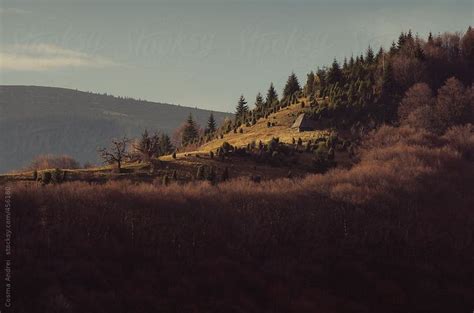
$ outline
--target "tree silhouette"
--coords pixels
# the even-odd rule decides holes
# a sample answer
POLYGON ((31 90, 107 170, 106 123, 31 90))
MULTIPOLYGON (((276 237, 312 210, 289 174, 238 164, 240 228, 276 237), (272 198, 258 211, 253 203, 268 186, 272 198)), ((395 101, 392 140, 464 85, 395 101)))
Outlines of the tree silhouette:
POLYGON ((98 149, 100 156, 104 161, 105 163, 112 164, 117 164, 117 169, 120 173, 122 169, 122 164, 128 155, 127 150, 127 146, 130 140, 124 137, 120 139, 114 139, 111 144, 109 148, 102 148, 98 149))
POLYGON ((300 85, 296 75, 294 74, 296 73, 292 73, 288 78, 287 82, 284 88, 283 95, 285 98, 293 96, 296 92, 300 91, 300 85))
POLYGON ((236 109, 235 118, 236 120, 240 120, 244 119, 248 111, 248 108, 247 103, 243 95, 241 95, 238 102, 236 109))
POLYGON ((373 63, 375 58, 374 53, 371 47, 372 46, 369 46, 366 53, 366 61, 368 64, 372 64, 373 63))
POLYGON ((174 149, 174 148, 171 142, 170 137, 166 134, 162 134, 160 141, 160 155, 166 155, 171 153, 174 149))
POLYGON ((340 68, 339 64, 336 59, 334 59, 332 65, 327 74, 327 82, 330 84, 334 84, 340 82, 342 78, 342 72, 340 68))
POLYGON ((266 106, 269 108, 273 106, 274 102, 278 101, 278 95, 274 87, 273 83, 271 83, 269 88, 267 92, 266 99, 266 106))
POLYGON ((190 144, 197 140, 198 136, 198 130, 196 124, 193 119, 192 114, 189 114, 188 118, 184 127, 181 140, 183 146, 185 146, 190 144))
POLYGON ((148 161, 155 156, 159 156, 161 148, 160 143, 160 136, 156 133, 150 137, 146 128, 137 144, 134 144, 133 147, 135 150, 139 152, 143 161, 148 161))
POLYGON ((216 131, 217 127, 215 119, 213 115, 213 113, 211 113, 208 120, 207 126, 206 133, 214 133, 216 131))
POLYGON ((263 98, 263 97, 260 92, 259 92, 256 97, 255 106, 256 110, 260 112, 263 110, 265 104, 263 98))

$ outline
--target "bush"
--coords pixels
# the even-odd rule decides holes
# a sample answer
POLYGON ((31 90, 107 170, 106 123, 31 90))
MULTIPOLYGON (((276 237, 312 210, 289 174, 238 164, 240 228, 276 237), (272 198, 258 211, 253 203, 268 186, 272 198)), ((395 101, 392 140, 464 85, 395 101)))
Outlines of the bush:
POLYGON ((62 182, 63 174, 63 173, 60 169, 56 168, 55 170, 51 171, 51 182, 55 184, 58 184, 62 182))
POLYGON ((334 160, 335 156, 335 153, 334 148, 330 148, 328 152, 328 160, 334 160))
POLYGON ((40 155, 35 158, 27 168, 27 170, 39 170, 56 168, 65 169, 80 169, 80 164, 76 160, 69 156, 65 155, 60 156, 52 155, 40 155))
POLYGON ((251 181, 255 183, 260 183, 261 181, 261 176, 259 175, 251 175, 250 178, 251 181))
POLYGON ((162 179, 162 185, 167 186, 169 183, 169 178, 167 174, 164 174, 163 178, 162 179))
POLYGON ((221 180, 222 181, 227 181, 229 178, 229 172, 228 167, 225 167, 222 173, 221 180))
POLYGON ((211 166, 208 171, 206 176, 207 177, 205 178, 213 184, 216 182, 216 175, 215 168, 212 166, 211 166))
POLYGON ((42 171, 41 173, 40 180, 43 185, 47 185, 47 184, 51 183, 52 179, 52 175, 50 171, 42 171))
POLYGON ((204 177, 205 173, 205 169, 204 165, 200 165, 197 167, 196 178, 198 180, 203 180, 205 176, 204 177))

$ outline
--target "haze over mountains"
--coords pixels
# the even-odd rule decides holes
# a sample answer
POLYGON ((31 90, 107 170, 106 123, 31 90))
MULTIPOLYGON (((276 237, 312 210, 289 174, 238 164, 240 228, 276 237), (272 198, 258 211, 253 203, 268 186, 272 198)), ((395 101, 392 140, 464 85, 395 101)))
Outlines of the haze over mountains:
MULTIPOLYGON (((97 94, 62 88, 31 86, 0 86, 0 173, 26 166, 31 159, 40 154, 69 154, 81 162, 99 162, 96 151, 97 147, 107 145, 112 137, 126 136, 131 137, 139 135, 145 128, 149 130, 157 130, 170 134, 183 122, 190 112, 199 124, 203 125, 212 111, 175 105, 124 98, 119 98, 105 94, 97 94)), ((218 123, 231 114, 219 112, 213 112, 218 123)))

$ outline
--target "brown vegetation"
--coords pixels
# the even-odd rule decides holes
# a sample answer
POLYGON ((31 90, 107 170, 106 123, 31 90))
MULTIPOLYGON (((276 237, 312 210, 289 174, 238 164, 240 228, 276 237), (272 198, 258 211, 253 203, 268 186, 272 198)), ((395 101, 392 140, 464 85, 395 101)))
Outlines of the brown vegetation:
POLYGON ((60 156, 50 155, 41 155, 36 157, 26 169, 27 170, 39 170, 56 168, 71 169, 76 169, 80 168, 80 164, 76 160, 69 156, 65 155, 60 156))
POLYGON ((472 263, 474 244, 472 238, 474 197, 471 191, 473 184, 474 129, 472 125, 452 127, 442 138, 427 131, 404 126, 400 128, 385 126, 370 135, 359 155, 360 162, 349 170, 333 170, 325 175, 313 175, 301 180, 283 179, 256 184, 247 179, 233 180, 213 186, 207 182, 177 185, 113 182, 102 185, 76 183, 48 186, 18 184, 12 185, 13 203, 12 225, 15 236, 15 284, 17 312, 149 312, 153 311, 194 312, 401 312, 459 312, 472 310, 474 287, 470 276, 474 271, 472 263))

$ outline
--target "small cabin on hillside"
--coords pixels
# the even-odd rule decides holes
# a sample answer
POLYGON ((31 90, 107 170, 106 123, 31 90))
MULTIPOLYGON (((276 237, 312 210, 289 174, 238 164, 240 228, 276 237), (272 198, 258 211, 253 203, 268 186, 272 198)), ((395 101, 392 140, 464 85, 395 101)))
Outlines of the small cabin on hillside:
POLYGON ((316 123, 305 113, 301 113, 296 119, 291 128, 297 128, 299 132, 307 131, 311 131, 315 130, 316 126, 316 123))

